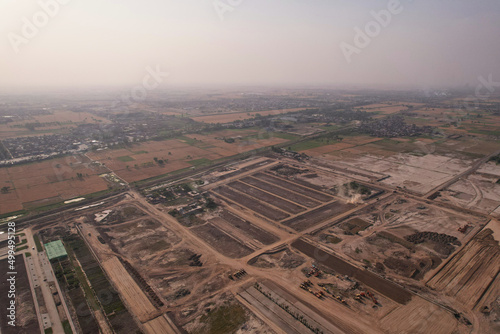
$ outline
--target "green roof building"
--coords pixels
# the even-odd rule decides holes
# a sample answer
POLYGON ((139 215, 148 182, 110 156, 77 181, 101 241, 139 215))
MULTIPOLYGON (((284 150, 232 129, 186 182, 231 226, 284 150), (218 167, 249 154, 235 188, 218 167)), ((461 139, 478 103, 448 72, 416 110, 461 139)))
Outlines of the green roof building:
POLYGON ((60 240, 44 244, 47 256, 50 261, 60 259, 67 257, 67 253, 63 244, 60 240))

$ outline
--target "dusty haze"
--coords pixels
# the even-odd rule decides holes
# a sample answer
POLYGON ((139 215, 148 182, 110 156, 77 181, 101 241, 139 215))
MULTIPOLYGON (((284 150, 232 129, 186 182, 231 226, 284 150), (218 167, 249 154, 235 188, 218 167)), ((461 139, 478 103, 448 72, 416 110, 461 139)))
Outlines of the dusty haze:
POLYGON ((18 53, 12 45, 13 34, 22 37, 23 17, 33 22, 33 16, 42 10, 38 1, 1 0, 0 5, 0 47, 2 58, 0 65, 0 87, 7 89, 26 87, 62 87, 132 85, 142 80, 147 66, 159 66, 170 74, 164 85, 250 84, 359 85, 365 87, 426 87, 476 85, 478 77, 492 74, 494 81, 500 81, 499 59, 500 47, 496 40, 500 33, 500 4, 499 0, 457 1, 446 0, 400 1, 400 12, 391 17, 390 22, 375 35, 368 46, 359 49, 348 62, 341 49, 342 42, 354 45, 355 26, 364 30, 366 24, 375 20, 370 11, 386 10, 391 1, 345 1, 331 0, 301 1, 279 0, 270 1, 260 0, 233 1, 234 6, 227 5, 227 0, 218 1, 226 6, 221 18, 212 0, 153 0, 145 1, 117 0, 67 0, 38 32, 18 46, 18 53))

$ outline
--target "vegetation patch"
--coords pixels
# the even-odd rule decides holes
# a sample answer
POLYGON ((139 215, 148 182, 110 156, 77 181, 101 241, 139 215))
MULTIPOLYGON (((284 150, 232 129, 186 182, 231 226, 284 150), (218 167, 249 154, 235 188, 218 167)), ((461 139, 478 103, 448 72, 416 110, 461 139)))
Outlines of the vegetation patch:
POLYGON ((129 156, 119 156, 121 157, 117 157, 116 159, 122 162, 126 162, 135 161, 135 159, 129 156))
POLYGON ((198 166, 210 164, 212 161, 206 158, 203 158, 199 159, 188 161, 187 162, 192 165, 196 167, 198 166))
POLYGON ((359 218, 355 218, 351 220, 342 224, 341 227, 345 232, 347 234, 352 235, 364 230, 369 227, 373 225, 359 218))
POLYGON ((38 235, 36 233, 33 237, 34 239, 35 245, 36 243, 37 252, 42 252, 43 250, 43 248, 38 235))
POLYGON ((220 334, 218 333, 233 333, 237 330, 246 322, 248 318, 245 309, 239 304, 233 303, 235 304, 224 305, 216 309, 210 311, 206 314, 201 317, 200 322, 206 324, 206 327, 199 331, 199 333, 220 334))

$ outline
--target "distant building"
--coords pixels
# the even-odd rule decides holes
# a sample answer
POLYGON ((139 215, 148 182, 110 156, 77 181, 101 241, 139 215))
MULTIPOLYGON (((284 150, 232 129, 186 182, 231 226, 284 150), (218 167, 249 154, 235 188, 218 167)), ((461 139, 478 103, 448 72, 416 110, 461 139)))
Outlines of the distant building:
POLYGON ((67 257, 67 253, 63 244, 60 240, 44 244, 48 259, 51 261, 56 260, 63 259, 67 257))

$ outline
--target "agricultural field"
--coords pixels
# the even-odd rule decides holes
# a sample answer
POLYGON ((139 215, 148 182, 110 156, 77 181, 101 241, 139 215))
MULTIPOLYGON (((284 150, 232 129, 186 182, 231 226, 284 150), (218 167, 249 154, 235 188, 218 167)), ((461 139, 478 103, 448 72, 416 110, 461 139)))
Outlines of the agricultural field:
POLYGON ((264 116, 272 115, 276 115, 303 110, 303 108, 295 108, 291 109, 272 110, 253 112, 229 113, 212 115, 191 117, 192 119, 198 122, 211 123, 226 123, 253 118, 259 115, 264 116))
POLYGON ((108 119, 97 116, 87 112, 76 112, 64 110, 54 110, 50 114, 42 115, 38 115, 30 116, 18 121, 0 124, 0 141, 1 139, 25 136, 37 136, 42 135, 68 132, 70 128, 74 128, 80 124, 107 124, 111 122, 108 119), (34 125, 35 129, 29 129, 30 124, 34 125))
POLYGON ((128 182, 138 181, 201 165, 208 165, 218 160, 257 149, 287 142, 287 139, 276 137, 259 136, 259 132, 254 130, 246 131, 230 131, 226 130, 205 135, 199 134, 161 141, 154 141, 135 144, 128 148, 103 150, 89 153, 88 156, 93 160, 104 164, 121 178, 128 182), (233 138, 233 142, 227 142, 227 138, 233 138))
POLYGON ((100 176, 106 169, 81 155, 74 155, 66 157, 48 160, 9 167, 0 168, 0 184, 8 189, 0 194, 0 214, 50 205, 74 198, 108 189, 108 182, 100 176))

